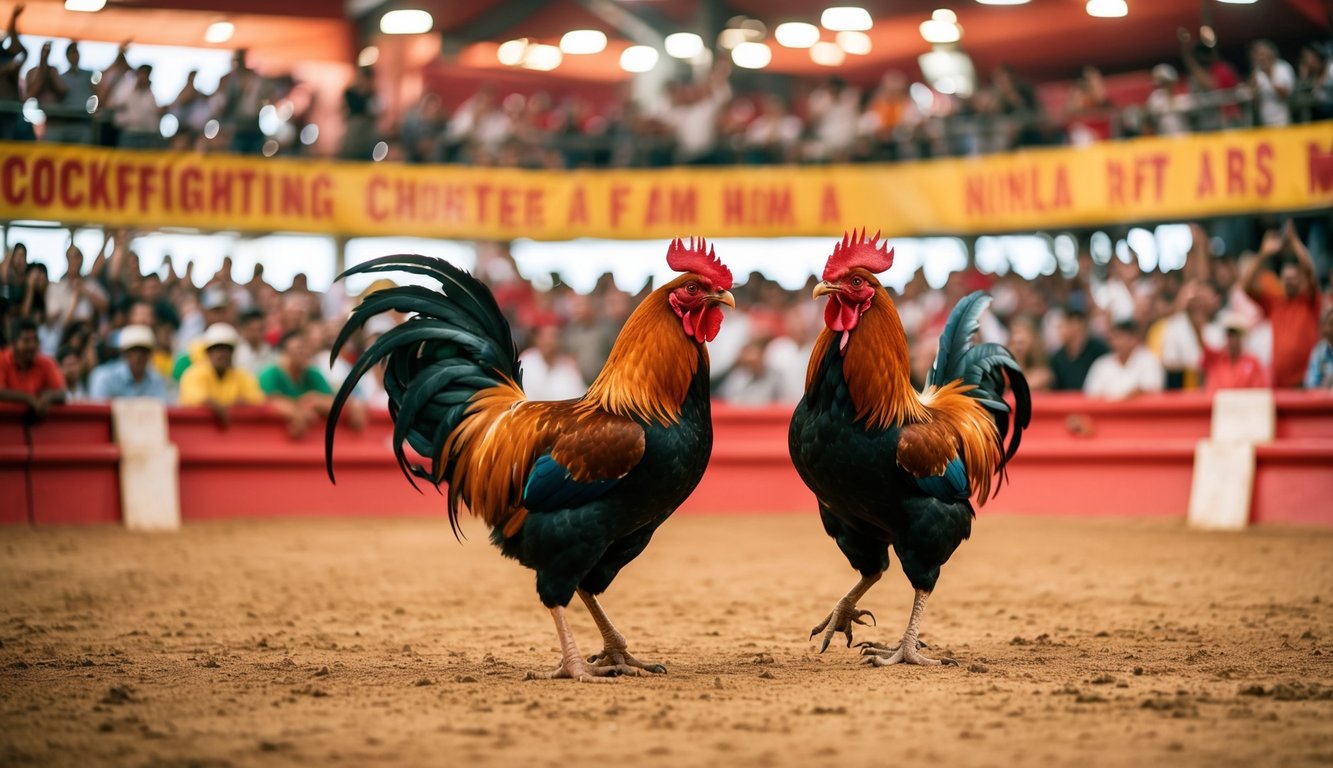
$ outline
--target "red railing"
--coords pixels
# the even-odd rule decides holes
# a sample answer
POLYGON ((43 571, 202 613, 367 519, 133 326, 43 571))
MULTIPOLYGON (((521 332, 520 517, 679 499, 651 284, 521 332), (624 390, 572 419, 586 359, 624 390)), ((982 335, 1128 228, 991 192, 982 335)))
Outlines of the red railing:
MULTIPOLYGON (((294 440, 281 420, 265 408, 235 409, 229 426, 222 429, 209 412, 199 409, 174 408, 169 409, 169 439, 178 447, 181 509, 184 520, 337 515, 394 516, 444 515, 444 499, 427 483, 416 492, 398 472, 390 447, 391 425, 385 412, 374 413, 364 431, 340 428, 335 455, 337 486, 330 484, 324 470, 322 427, 294 440)), ((1210 434, 1211 402, 1201 393, 1174 393, 1119 403, 1089 400, 1078 395, 1042 394, 1035 399, 1033 423, 1010 470, 1010 483, 980 513, 1183 517, 1188 506, 1195 444, 1210 434)), ((112 523, 120 521, 119 458, 107 406, 75 405, 54 409, 44 421, 26 428, 20 408, 0 406, 0 523, 112 523)), ((788 407, 742 408, 720 404, 714 407, 715 446, 708 473, 681 511, 689 513, 815 513, 815 500, 796 474, 787 455, 788 407)), ((1276 441, 1258 447, 1252 519, 1256 521, 1333 525, 1333 393, 1278 392, 1276 441)))

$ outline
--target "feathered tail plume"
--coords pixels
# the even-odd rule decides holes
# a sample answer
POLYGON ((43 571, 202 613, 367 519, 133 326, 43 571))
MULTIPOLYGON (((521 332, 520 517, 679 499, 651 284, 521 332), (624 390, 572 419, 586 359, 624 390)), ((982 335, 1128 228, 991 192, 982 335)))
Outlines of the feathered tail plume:
POLYGON ((966 395, 979 401, 992 416, 995 422, 1003 456, 998 469, 1002 474, 1006 463, 1016 454, 1023 430, 1028 427, 1031 417, 1031 399, 1028 384, 1019 364, 1005 347, 992 342, 973 346, 972 339, 979 329, 979 318, 992 301, 992 297, 978 290, 959 302, 951 313, 941 337, 937 356, 926 383, 938 387, 957 379, 973 387, 966 395), (1004 400, 1007 379, 1014 396, 1013 410, 1004 400), (1004 443, 1011 430, 1012 434, 1007 449, 1004 443))
POLYGON ((384 383, 394 424, 393 447, 400 467, 415 487, 412 474, 435 483, 449 473, 449 457, 442 455, 443 445, 462 420, 476 391, 511 381, 521 386, 521 375, 511 331, 490 291, 476 278, 443 260, 417 255, 393 255, 375 259, 345 271, 338 279, 358 274, 402 271, 432 278, 441 283, 439 292, 418 286, 400 286, 379 291, 366 298, 352 314, 331 348, 335 358, 348 339, 372 317, 390 310, 412 314, 412 318, 386 333, 360 355, 335 398, 326 428, 326 465, 331 481, 334 477, 332 458, 337 417, 360 379, 376 364, 386 363, 384 383), (403 449, 404 442, 433 463, 429 470, 410 463, 403 449))

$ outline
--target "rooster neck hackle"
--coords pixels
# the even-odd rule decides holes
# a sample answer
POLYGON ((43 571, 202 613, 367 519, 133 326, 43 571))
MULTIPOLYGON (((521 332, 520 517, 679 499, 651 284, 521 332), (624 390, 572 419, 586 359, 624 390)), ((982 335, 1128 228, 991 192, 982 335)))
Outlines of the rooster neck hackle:
MULTIPOLYGON (((909 348, 903 325, 889 294, 880 286, 875 291, 870 307, 865 311, 842 349, 842 372, 858 419, 874 429, 884 429, 897 424, 925 422, 930 420, 930 414, 911 385, 909 348)), ((807 377, 806 387, 807 393, 816 385, 820 369, 833 348, 840 344, 842 335, 825 327, 818 337, 807 377)))
POLYGON ((681 408, 701 360, 706 361, 707 350, 682 333, 679 319, 669 306, 668 295, 673 289, 687 280, 687 276, 673 281, 653 292, 630 316, 617 339, 607 361, 582 402, 583 407, 600 408, 615 414, 668 426, 679 421, 681 408))

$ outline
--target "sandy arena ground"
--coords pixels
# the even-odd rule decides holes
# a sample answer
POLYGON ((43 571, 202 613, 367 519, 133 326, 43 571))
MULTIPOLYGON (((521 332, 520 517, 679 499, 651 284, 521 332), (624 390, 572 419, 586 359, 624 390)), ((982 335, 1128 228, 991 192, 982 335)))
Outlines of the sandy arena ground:
MULTIPOLYGON (((298 521, 192 525, 179 535, 131 535, 117 529, 0 530, 0 765, 193 766, 279 765, 668 766, 1058 765, 1171 766, 1329 765, 1333 755, 1333 532, 1266 529, 1235 535, 1194 533, 1176 523, 983 517, 948 567, 926 614, 923 639, 961 664, 943 668, 871 668, 840 644, 821 657, 806 636, 855 578, 812 517, 675 518, 611 589, 604 603, 641 659, 665 662, 670 674, 598 685, 523 680, 523 671, 553 667, 558 653, 549 616, 535 600, 530 573, 499 557, 474 525, 465 546, 455 544, 444 521, 298 521)), ((906 619, 911 592, 896 566, 864 602, 881 620, 857 639, 896 640, 906 619)), ((573 623, 585 653, 596 650, 594 627, 580 608, 573 623)))

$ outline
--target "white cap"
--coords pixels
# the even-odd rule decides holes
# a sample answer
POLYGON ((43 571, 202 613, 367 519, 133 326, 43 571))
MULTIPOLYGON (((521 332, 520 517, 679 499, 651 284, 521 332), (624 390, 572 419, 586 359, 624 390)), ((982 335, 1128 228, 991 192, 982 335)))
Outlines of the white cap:
POLYGON ((120 330, 118 347, 122 352, 134 348, 145 348, 151 350, 156 346, 154 334, 147 325, 128 325, 120 330))
POLYGON ((1249 330, 1248 324, 1245 318, 1239 313, 1230 310, 1219 313, 1218 320, 1219 325, 1226 330, 1235 330, 1243 333, 1249 330))
POLYGON ((215 323, 207 328, 201 339, 206 349, 222 345, 233 347, 237 346, 239 339, 237 332, 229 323, 215 323))
POLYGON ((1175 82, 1179 79, 1178 74, 1174 67, 1168 64, 1159 64, 1153 68, 1152 75, 1155 80, 1162 80, 1171 82, 1175 82))

